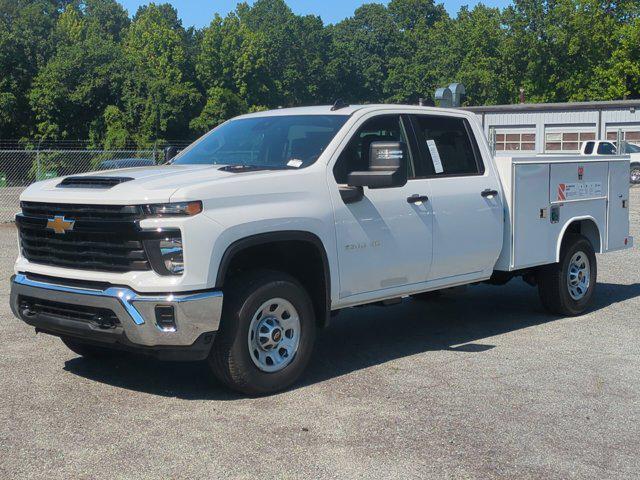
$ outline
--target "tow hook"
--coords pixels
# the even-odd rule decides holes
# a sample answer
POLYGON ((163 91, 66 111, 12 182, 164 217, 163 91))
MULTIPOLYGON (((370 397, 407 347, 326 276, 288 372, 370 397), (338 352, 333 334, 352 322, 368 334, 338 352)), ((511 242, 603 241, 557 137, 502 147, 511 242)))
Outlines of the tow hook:
POLYGON ((28 302, 25 301, 21 302, 19 307, 21 313, 24 317, 31 318, 37 315, 37 311, 36 313, 32 308, 32 305, 28 302))

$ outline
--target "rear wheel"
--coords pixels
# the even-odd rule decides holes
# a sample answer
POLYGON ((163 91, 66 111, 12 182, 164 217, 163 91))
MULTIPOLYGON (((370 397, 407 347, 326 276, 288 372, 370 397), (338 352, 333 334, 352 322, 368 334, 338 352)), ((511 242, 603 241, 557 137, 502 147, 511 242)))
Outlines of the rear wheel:
POLYGON ((298 379, 309 361, 315 339, 316 325, 312 303, 307 293, 297 280, 287 274, 273 271, 260 271, 241 276, 231 281, 225 291, 222 323, 209 357, 209 364, 217 378, 234 390, 251 395, 267 394, 286 388, 298 379))
POLYGON ((115 352, 111 349, 85 343, 76 340, 69 337, 61 337, 62 342, 73 352, 85 358, 107 358, 113 356, 115 352))
POLYGON ((588 307, 593 295, 597 278, 597 267, 595 253, 591 244, 585 237, 575 234, 570 234, 565 239, 561 249, 560 262, 543 267, 538 274, 538 279, 539 296, 544 307, 550 312, 556 314, 571 316, 580 314, 588 307))

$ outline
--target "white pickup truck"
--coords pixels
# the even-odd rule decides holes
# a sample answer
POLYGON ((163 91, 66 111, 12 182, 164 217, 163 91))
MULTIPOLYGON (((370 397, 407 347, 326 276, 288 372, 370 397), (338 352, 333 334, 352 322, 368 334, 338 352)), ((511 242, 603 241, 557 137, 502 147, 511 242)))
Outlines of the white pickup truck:
POLYGON ((541 304, 553 314, 576 315, 587 309, 596 285, 596 253, 630 248, 628 157, 492 157, 475 115, 460 110, 391 105, 335 105, 266 111, 242 116, 222 124, 162 166, 112 170, 44 181, 31 185, 21 196, 21 212, 16 217, 21 247, 10 294, 13 313, 38 331, 58 336, 78 355, 106 357, 119 350, 147 353, 166 359, 207 360, 214 373, 229 387, 248 394, 266 394, 286 387, 297 379, 308 363, 318 328, 327 325, 333 311, 364 304, 392 305, 407 296, 422 297, 435 290, 481 282, 504 283, 517 276, 538 287, 541 304))
MULTIPOLYGON (((581 147, 581 155, 589 156, 606 155, 617 155, 617 151, 616 142, 605 140, 595 140, 591 141, 584 141, 581 147)), ((630 184, 640 184, 640 147, 636 145, 628 143, 623 143, 623 150, 622 154, 630 156, 630 184)))

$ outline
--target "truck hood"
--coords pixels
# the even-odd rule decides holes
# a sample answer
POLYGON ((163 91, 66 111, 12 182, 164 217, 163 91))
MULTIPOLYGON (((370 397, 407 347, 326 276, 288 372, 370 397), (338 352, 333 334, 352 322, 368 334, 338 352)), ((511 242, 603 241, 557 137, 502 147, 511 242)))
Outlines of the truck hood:
POLYGON ((34 201, 58 203, 83 203, 120 204, 124 202, 132 204, 147 203, 161 203, 169 201, 173 193, 182 188, 196 185, 200 183, 221 180, 238 174, 220 170, 220 165, 168 165, 164 166, 128 168, 124 169, 91 172, 79 175, 71 175, 75 177, 125 177, 134 179, 108 188, 84 188, 70 187, 62 188, 58 186, 65 177, 56 178, 35 183, 28 187, 19 198, 24 201, 34 201))

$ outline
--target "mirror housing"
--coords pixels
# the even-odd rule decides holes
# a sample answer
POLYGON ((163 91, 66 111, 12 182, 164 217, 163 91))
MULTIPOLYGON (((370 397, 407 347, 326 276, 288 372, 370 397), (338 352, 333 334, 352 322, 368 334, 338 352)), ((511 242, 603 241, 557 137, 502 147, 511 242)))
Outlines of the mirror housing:
POLYGON ((349 173, 348 178, 348 185, 354 187, 367 187, 372 189, 379 188, 391 188, 404 186, 407 182, 407 150, 406 145, 402 142, 388 142, 380 141, 371 143, 369 151, 369 170, 365 171, 357 171, 349 173))

